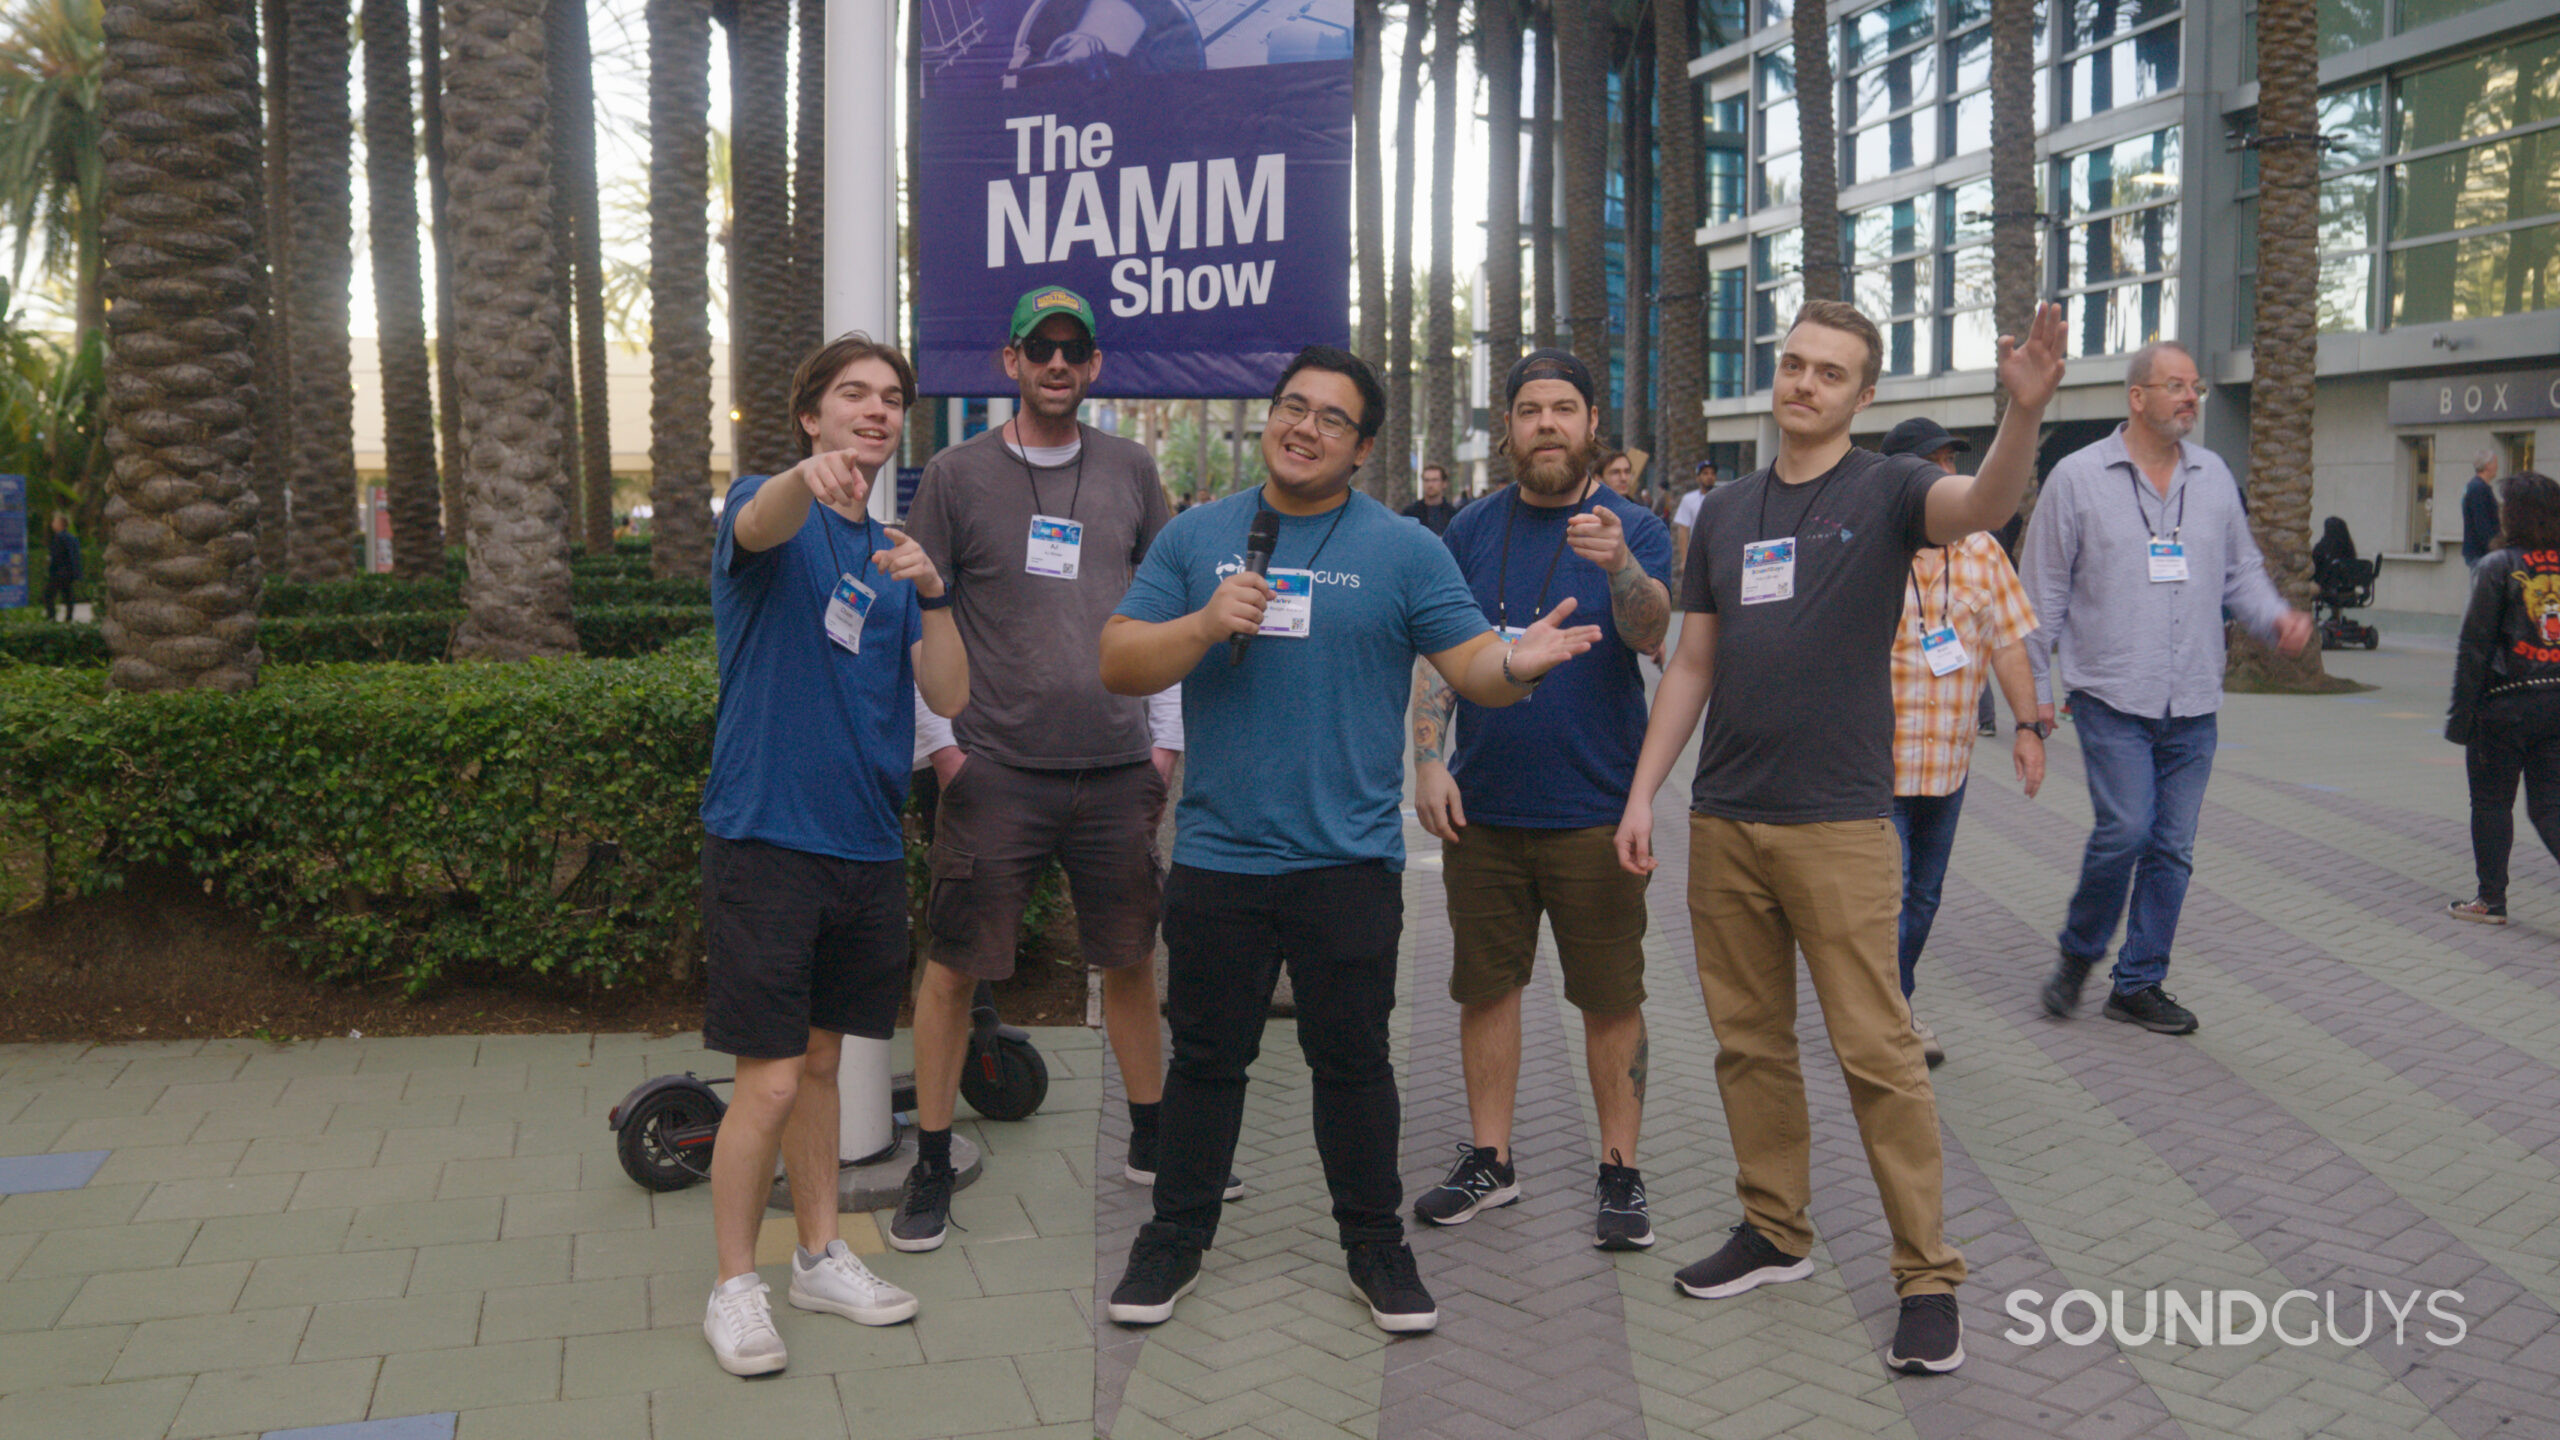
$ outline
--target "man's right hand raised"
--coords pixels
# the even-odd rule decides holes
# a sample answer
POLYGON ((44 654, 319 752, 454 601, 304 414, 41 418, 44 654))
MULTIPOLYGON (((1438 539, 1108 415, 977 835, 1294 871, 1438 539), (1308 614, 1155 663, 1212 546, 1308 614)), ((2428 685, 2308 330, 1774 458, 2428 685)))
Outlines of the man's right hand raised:
POLYGON ((844 450, 814 453, 792 468, 791 472, 817 502, 831 507, 861 510, 866 509, 872 480, 856 463, 853 450, 844 450))
POLYGON ((1197 614, 1210 644, 1237 636, 1253 635, 1259 632, 1273 591, 1268 581, 1255 573, 1240 570, 1226 578, 1213 593, 1209 601, 1197 614))

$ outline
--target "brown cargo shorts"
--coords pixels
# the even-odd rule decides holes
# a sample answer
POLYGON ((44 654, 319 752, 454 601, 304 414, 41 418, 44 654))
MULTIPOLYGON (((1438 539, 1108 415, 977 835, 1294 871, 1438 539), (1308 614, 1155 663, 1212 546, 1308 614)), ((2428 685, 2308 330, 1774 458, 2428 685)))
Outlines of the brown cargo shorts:
POLYGON ((1053 856, 1065 873, 1078 921, 1083 960, 1095 968, 1113 970, 1152 959, 1160 906, 1163 869, 1153 841, 1166 798, 1165 781, 1150 761, 1097 769, 1048 771, 1015 768, 974 753, 942 793, 930 863, 931 889, 926 918, 932 959, 974 979, 1001 980, 1013 973, 1021 919, 1039 875, 1053 856))
POLYGON ((1529 983, 1542 914, 1553 926, 1567 1001, 1583 1011, 1603 1014, 1624 1011, 1644 1002, 1647 876, 1631 875, 1616 863, 1613 828, 1545 829, 1475 824, 1464 827, 1459 844, 1443 846, 1443 870, 1454 949, 1449 991, 1461 1005, 1493 1001, 1529 983))

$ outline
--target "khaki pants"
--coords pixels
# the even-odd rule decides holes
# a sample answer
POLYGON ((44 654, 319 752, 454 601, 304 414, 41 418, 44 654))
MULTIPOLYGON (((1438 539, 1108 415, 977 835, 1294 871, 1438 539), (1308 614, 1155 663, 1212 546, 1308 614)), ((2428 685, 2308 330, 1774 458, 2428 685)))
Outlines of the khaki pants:
POLYGON ((1886 819, 1794 825, 1761 824, 1692 815, 1689 898, 1703 996, 1719 1043, 1716 1074, 1737 1161, 1737 1187, 1747 1221, 1788 1254, 1812 1251, 1809 1117, 1797 1042, 1795 952, 1800 946, 1844 1077, 1892 1240, 1891 1270, 1900 1295, 1950 1292, 1967 1276, 1963 1257, 1943 1240, 1942 1161, 1933 1089, 1896 972, 1896 932, 1901 886, 1899 842, 1886 819))

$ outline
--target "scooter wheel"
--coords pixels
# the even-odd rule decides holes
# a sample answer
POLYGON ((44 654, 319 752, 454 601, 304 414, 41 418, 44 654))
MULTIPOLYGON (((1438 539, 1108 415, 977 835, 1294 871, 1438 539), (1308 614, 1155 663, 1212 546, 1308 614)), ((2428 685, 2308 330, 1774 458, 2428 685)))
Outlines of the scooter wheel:
POLYGON ((1023 1119, 1036 1112, 1046 1095, 1050 1078, 1043 1057, 1027 1039, 998 1036, 983 1041, 973 1037, 959 1086, 963 1097, 982 1117, 1006 1121, 1023 1119))
POLYGON ((707 1150, 702 1157, 706 1168, 696 1168, 672 1140, 675 1133, 717 1125, 726 1109, 716 1097, 702 1090, 686 1087, 660 1090, 639 1101, 624 1118, 617 1132, 617 1154, 623 1169, 634 1182, 651 1191, 666 1192, 680 1190, 707 1178, 707 1150))
POLYGON ((2364 635, 2363 646, 2366 650, 2371 651, 2378 648, 2379 634, 2378 629, 2368 629, 2364 635))

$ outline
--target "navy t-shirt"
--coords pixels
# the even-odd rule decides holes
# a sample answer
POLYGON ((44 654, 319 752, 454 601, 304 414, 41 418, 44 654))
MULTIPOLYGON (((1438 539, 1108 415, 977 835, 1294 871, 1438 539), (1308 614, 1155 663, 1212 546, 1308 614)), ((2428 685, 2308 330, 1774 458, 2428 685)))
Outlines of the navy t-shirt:
POLYGON ((904 855, 900 815, 906 801, 914 731, 911 647, 922 634, 912 583, 891 580, 870 567, 870 555, 891 545, 877 522, 853 523, 814 501, 799 533, 765 552, 741 551, 733 539, 736 518, 768 477, 750 476, 731 485, 717 528, 711 582, 720 682, 713 755, 700 813, 706 830, 725 839, 754 841, 856 861, 890 861, 904 855), (863 622, 859 657, 830 640, 823 621, 838 578, 849 573, 878 593, 863 622))
POLYGON ((1598 646, 1552 671, 1529 700, 1493 710, 1459 698, 1455 745, 1449 763, 1469 822, 1554 830, 1616 824, 1623 811, 1645 735, 1647 710, 1637 654, 1623 644, 1614 625, 1607 573, 1563 543, 1569 518, 1604 507, 1617 514, 1636 562, 1650 578, 1669 582, 1673 546, 1666 526, 1648 510, 1603 487, 1578 504, 1549 508, 1525 503, 1513 485, 1462 511, 1443 536, 1489 622, 1522 629, 1570 595, 1578 603, 1566 625, 1598 624, 1604 633, 1598 646))
MULTIPOLYGON (((1461 645, 1488 629, 1441 540, 1356 491, 1342 507, 1313 516, 1284 516, 1270 568, 1313 570, 1311 625, 1307 637, 1258 636, 1240 665, 1230 665, 1228 645, 1216 645, 1181 683, 1188 770, 1178 815, 1175 862, 1200 869, 1245 874, 1275 874, 1376 860, 1400 871, 1404 858, 1401 811, 1405 720, 1415 658, 1461 645)), ((1199 611, 1225 577, 1242 568, 1245 543, 1261 501, 1259 488, 1183 512, 1157 537, 1116 613, 1159 624, 1199 611)))

